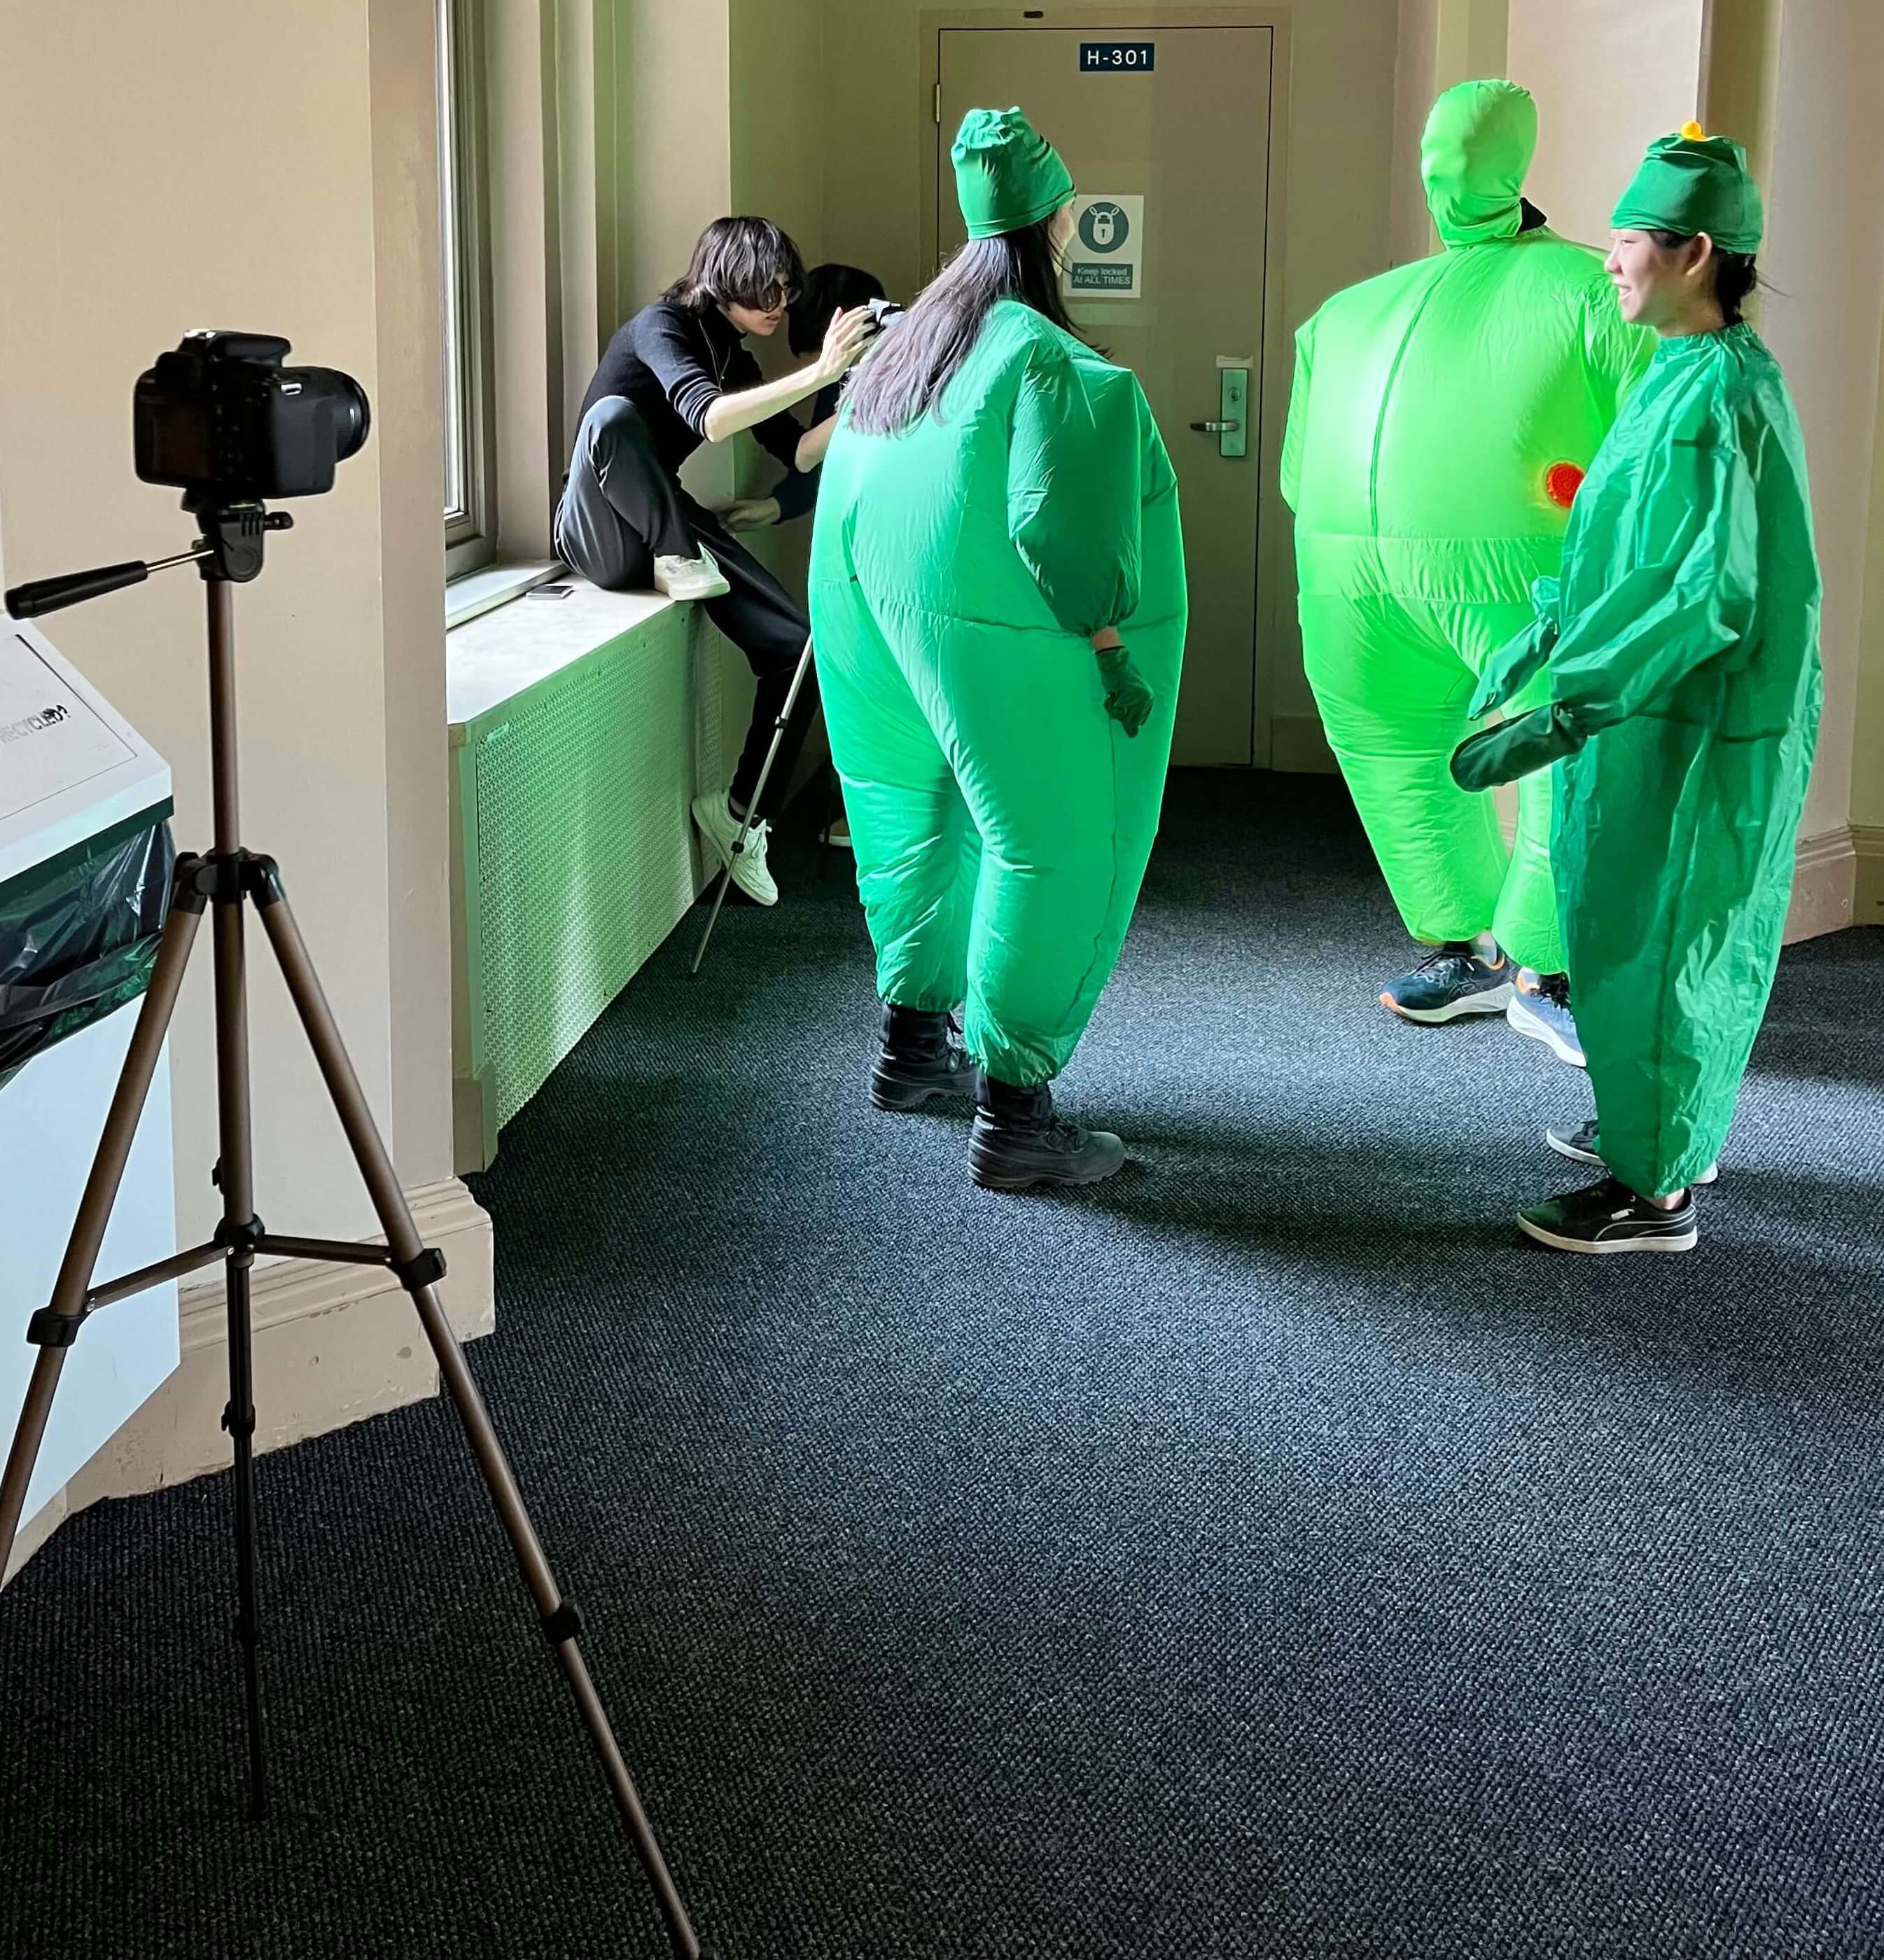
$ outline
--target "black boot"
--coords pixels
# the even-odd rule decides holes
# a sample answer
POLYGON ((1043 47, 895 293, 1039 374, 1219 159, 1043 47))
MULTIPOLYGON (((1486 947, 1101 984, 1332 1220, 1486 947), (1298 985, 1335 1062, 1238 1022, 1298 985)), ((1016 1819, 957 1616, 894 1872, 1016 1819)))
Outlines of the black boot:
POLYGON ((872 1074, 871 1096, 873 1105, 881 1110, 901 1111, 918 1108, 935 1096, 971 1096, 975 1093, 975 1070, 965 1051, 952 1039, 952 1023, 948 1014, 885 1004, 882 1042, 872 1074))
POLYGON ((1126 1160, 1124 1146, 1118 1136, 1103 1131, 1091 1132, 1056 1115, 1049 1087, 1016 1087, 983 1074, 980 1077, 977 1112, 971 1143, 971 1172, 976 1184, 989 1189, 1017 1190, 1040 1183, 1075 1185, 1096 1183, 1116 1173, 1126 1160))

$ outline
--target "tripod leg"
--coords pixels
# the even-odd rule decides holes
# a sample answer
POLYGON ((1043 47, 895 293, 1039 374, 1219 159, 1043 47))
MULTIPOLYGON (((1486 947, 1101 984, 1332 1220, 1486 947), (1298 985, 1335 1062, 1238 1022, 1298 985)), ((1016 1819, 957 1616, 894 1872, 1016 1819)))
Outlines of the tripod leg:
MULTIPOLYGON (((744 819, 732 847, 731 858, 735 863, 742 853, 786 733, 814 660, 812 643, 808 638, 785 701, 775 721, 773 735, 744 819)), ((697 978, 732 879, 731 862, 721 873, 711 912, 688 977, 697 978)))
POLYGON ((554 1645, 578 1710, 652 1887, 677 1960, 700 1960, 701 1950, 577 1643, 582 1626, 577 1611, 561 1593, 437 1288, 433 1259, 426 1252, 273 867, 262 861, 256 896, 262 921, 387 1240, 394 1268, 406 1286, 546 1634, 554 1645))
POLYGON ((232 1442, 232 1494, 237 1605, 235 1631, 240 1656, 244 1700, 249 1817, 259 1823, 268 1813, 259 1659, 259 1547, 256 1511, 253 1440, 255 1429, 250 1284, 253 1255, 245 1240, 255 1232, 243 910, 237 886, 218 895, 213 920, 217 1032, 220 1155, 218 1177, 224 1198, 224 1236, 228 1244, 225 1290, 230 1391, 222 1423, 232 1442))
MULTIPOLYGON (((192 883, 199 861, 186 857, 176 866, 170 904, 157 956, 48 1311, 76 1325, 84 1315, 87 1292, 173 1011, 205 903, 192 883)), ((8 1566, 67 1349, 66 1344, 41 1345, 0 1485, 0 1576, 8 1566)))

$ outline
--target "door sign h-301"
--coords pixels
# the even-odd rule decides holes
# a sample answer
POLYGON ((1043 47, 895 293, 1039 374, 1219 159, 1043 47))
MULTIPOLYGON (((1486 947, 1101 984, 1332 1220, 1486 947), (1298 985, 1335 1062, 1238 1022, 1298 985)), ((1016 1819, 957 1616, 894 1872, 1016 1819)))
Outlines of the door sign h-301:
POLYGON ((1143 218, 1144 198, 1141 196, 1082 195, 1075 200, 1075 224, 1065 277, 1065 289, 1069 294, 1130 299, 1144 297, 1143 218))

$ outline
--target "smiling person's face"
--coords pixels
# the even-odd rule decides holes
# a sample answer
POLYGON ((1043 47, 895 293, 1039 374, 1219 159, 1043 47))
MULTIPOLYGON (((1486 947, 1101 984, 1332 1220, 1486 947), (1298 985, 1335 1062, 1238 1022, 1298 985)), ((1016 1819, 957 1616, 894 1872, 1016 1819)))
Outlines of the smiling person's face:
POLYGON ((1713 256, 1711 240, 1702 235, 1670 247, 1644 230, 1625 229, 1615 231, 1605 268, 1614 284, 1622 315, 1629 323, 1647 326, 1660 332, 1692 330, 1689 323, 1705 309, 1711 293, 1710 267, 1713 256))

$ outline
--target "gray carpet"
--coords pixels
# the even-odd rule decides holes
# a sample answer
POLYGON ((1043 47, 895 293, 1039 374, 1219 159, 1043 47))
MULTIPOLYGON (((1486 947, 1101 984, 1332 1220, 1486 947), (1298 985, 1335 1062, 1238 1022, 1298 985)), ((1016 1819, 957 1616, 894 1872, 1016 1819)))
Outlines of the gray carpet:
MULTIPOLYGON (((864 934, 843 883, 785 849, 780 909, 729 912, 702 981, 685 983, 690 924, 513 1124, 480 1192, 498 1225, 501 1332, 473 1356, 564 1583, 591 1612, 590 1656, 688 1900, 724 1960, 1206 1955, 1505 1960, 1884 1954, 1884 934, 1851 934, 1788 955, 1700 1251, 1686 1261, 1571 1262, 1520 1242, 1508 1214, 1577 1175, 1541 1148, 1545 1121, 1587 1114, 1583 1079, 1497 1024, 1415 1031, 1373 1004, 1404 948, 1343 799, 1326 781, 1178 778, 1138 929, 1063 1090, 1066 1103, 1126 1133, 1139 1161, 1098 1192, 1015 1200, 968 1186, 961 1118, 872 1116, 859 1096, 873 1016, 864 934)), ((68 1525, 0 1602, 0 1950, 107 1956, 657 1955, 666 1951, 443 1408, 429 1405, 266 1459, 262 1468, 278 1816, 259 1832, 235 1818, 221 1478, 97 1510, 68 1525)))

